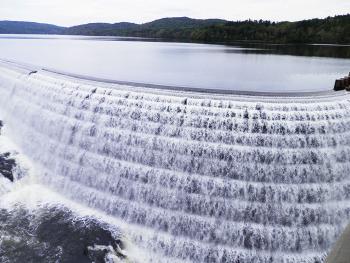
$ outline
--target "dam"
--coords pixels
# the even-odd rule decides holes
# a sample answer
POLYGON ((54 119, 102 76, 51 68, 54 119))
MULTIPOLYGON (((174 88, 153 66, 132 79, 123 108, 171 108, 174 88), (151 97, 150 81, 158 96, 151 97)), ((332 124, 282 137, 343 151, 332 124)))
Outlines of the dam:
MULTIPOLYGON (((67 199, 97 211, 121 222, 120 228, 133 244, 150 253, 150 262, 321 263, 349 222, 350 216, 350 96, 346 91, 272 96, 268 94, 229 94, 211 93, 189 90, 174 90, 86 80, 38 69, 34 71, 11 63, 0 62, 0 119, 4 124, 4 135, 17 145, 19 150, 32 163, 31 179, 19 185, 34 183, 67 199)), ((4 186, 0 180, 0 190, 9 188, 4 186)), ((3 190, 0 195, 5 195, 8 190, 3 190)), ((26 178, 15 178, 18 182, 26 178)))

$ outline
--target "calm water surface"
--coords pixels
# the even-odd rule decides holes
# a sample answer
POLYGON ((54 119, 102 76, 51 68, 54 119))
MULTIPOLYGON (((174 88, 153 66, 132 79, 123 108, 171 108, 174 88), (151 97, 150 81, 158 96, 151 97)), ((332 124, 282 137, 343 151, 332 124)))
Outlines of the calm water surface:
POLYGON ((283 45, 251 44, 216 45, 187 43, 161 42, 140 39, 109 37, 81 37, 59 36, 17 35, 0 35, 0 58, 70 73, 105 79, 143 83, 200 88, 253 91, 270 91, 275 92, 310 91, 328 90, 332 89, 336 79, 348 74, 350 70, 350 46, 312 45, 283 45))

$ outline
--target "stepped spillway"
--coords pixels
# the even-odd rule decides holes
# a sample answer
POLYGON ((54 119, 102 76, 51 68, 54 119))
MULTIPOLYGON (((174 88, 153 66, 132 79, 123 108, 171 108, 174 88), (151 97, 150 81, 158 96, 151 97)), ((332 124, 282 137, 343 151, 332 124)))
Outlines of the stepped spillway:
POLYGON ((35 73, 6 63, 0 63, 0 116, 8 130, 7 134, 30 160, 35 168, 35 181, 67 198, 116 218, 123 223, 132 242, 154 255, 152 262, 190 262, 283 263, 323 262, 326 254, 344 229, 350 218, 350 96, 343 92, 326 95, 291 97, 273 97, 208 94, 199 92, 171 91, 96 82, 64 76, 39 70, 35 73))

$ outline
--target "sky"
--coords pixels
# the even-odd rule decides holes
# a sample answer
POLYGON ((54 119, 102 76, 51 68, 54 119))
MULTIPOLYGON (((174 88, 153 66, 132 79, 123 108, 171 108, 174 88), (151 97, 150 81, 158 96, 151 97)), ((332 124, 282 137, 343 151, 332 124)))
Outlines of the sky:
POLYGON ((128 22, 143 23, 165 17, 186 16, 194 18, 220 18, 230 20, 260 19, 276 21, 294 21, 312 18, 321 18, 334 15, 350 13, 350 0, 0 0, 0 20, 7 20, 28 21, 48 23, 64 26, 69 26, 93 22, 107 22, 111 23, 120 22, 128 22))

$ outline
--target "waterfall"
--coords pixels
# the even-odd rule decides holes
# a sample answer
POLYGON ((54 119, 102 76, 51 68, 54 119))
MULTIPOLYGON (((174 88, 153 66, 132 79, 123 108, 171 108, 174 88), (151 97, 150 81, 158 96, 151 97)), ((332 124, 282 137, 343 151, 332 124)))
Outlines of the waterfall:
POLYGON ((154 255, 153 262, 189 262, 282 263, 323 262, 326 254, 349 222, 350 215, 350 95, 343 92, 326 95, 292 97, 273 97, 205 94, 198 92, 170 91, 95 82, 41 71, 31 74, 27 70, 0 62, 0 117, 8 127, 7 135, 17 144, 36 169, 36 182, 69 199, 117 219, 127 226, 127 235, 134 244, 154 255))

